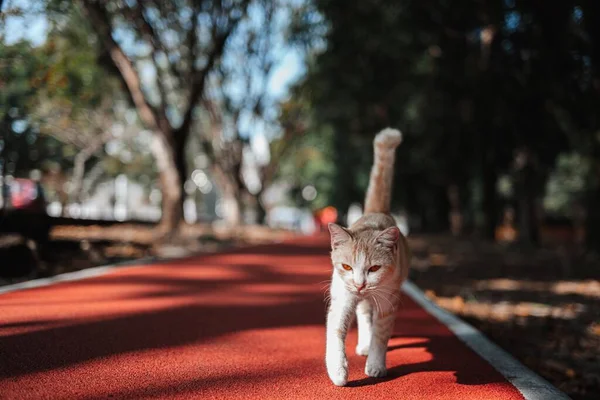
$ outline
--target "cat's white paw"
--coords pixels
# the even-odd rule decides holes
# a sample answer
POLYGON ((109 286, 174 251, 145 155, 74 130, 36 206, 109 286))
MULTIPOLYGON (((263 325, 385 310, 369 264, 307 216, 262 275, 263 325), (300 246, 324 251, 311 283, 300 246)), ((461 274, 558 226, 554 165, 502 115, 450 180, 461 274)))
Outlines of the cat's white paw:
POLYGON ((333 363, 336 365, 327 365, 327 369, 328 375, 333 384, 337 386, 345 386, 348 381, 348 367, 347 360, 343 360, 343 362, 339 363, 333 363))
POLYGON ((370 345, 366 344, 367 345, 359 343, 356 347, 355 351, 357 355, 363 356, 367 356, 368 354, 369 346, 370 345))
POLYGON ((378 363, 368 363, 368 361, 365 367, 365 374, 370 377, 376 377, 374 378, 385 377, 387 374, 387 370, 386 366, 378 363))

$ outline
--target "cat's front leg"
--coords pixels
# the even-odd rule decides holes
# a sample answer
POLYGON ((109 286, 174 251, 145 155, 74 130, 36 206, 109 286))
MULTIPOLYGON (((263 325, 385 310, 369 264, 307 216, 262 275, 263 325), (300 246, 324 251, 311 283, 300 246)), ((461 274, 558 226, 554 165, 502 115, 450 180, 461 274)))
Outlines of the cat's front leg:
POLYGON ((367 356, 369 349, 371 340, 372 330, 373 307, 368 299, 364 299, 358 303, 356 310, 357 323, 358 327, 358 343, 356 347, 356 354, 363 356, 367 356))
POLYGON ((348 329, 352 320, 353 315, 356 304, 356 300, 349 297, 340 295, 332 299, 327 317, 326 338, 326 366, 328 374, 332 382, 338 386, 342 386, 346 385, 348 378, 348 368, 347 359, 345 351, 345 341, 348 329))
POLYGON ((387 373, 386 362, 387 348, 388 342, 393 330, 395 319, 395 313, 393 309, 382 315, 374 314, 374 319, 373 323, 371 340, 365 370, 366 375, 373 377, 384 377, 387 373))

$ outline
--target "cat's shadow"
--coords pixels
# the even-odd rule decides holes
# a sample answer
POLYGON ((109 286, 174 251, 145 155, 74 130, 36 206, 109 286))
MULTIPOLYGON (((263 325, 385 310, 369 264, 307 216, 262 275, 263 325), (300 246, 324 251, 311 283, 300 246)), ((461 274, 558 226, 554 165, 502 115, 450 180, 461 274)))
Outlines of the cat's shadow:
MULTIPOLYGON (((490 366, 481 371, 473 371, 471 361, 478 356, 470 350, 464 348, 462 344, 456 344, 456 338, 450 336, 431 336, 427 339, 410 343, 389 346, 387 352, 398 351, 404 349, 425 347, 426 351, 431 354, 431 359, 427 361, 402 364, 388 368, 387 376, 382 378, 366 377, 348 382, 347 387, 360 387, 374 385, 404 377, 413 373, 426 372, 453 372, 456 379, 456 384, 469 385, 479 385, 502 382, 502 378, 496 373, 489 373, 494 369, 490 366), (456 351, 456 356, 451 355, 456 351)), ((363 363, 367 358, 362 358, 363 363)), ((392 338, 402 336, 396 335, 392 338)))
MULTIPOLYGON (((387 351, 389 353, 391 352, 399 349, 412 348, 422 347, 426 345, 429 341, 429 339, 424 339, 422 340, 421 340, 409 343, 388 346, 387 351)), ((391 337, 393 338, 400 337, 399 335, 395 335, 391 337)))

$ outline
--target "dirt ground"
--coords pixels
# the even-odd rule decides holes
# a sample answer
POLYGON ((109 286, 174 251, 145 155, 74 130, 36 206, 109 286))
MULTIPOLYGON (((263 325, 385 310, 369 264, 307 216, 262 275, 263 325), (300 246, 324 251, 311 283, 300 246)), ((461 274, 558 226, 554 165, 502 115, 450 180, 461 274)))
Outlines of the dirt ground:
MULTIPOLYGON (((409 240, 413 251, 413 260, 410 278, 425 291, 426 295, 442 307, 462 317, 530 368, 548 380, 575 400, 597 399, 600 392, 600 261, 593 256, 581 256, 575 259, 563 250, 550 248, 534 250, 503 246, 470 239, 457 239, 446 236, 411 236, 409 240)), ((255 226, 234 229, 204 225, 184 227, 181 240, 169 245, 157 245, 149 227, 130 224, 121 224, 113 226, 58 226, 53 229, 44 262, 39 263, 23 238, 7 235, 0 236, 0 258, 2 262, 0 285, 92 267, 98 265, 147 257, 177 257, 249 243, 273 242, 291 237, 292 233, 255 226)))
POLYGON ((598 258, 588 255, 574 258, 561 249, 525 249, 469 240, 460 240, 447 237, 413 237, 411 242, 414 253, 411 278, 438 305, 458 315, 479 329, 491 339, 526 365, 576 400, 597 399, 600 393, 600 265, 598 258))

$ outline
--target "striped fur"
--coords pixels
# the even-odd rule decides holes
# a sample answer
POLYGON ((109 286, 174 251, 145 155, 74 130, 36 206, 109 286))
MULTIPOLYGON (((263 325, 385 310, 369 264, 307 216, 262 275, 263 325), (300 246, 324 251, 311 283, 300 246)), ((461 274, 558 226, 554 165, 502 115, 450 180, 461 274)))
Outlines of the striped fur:
POLYGON ((342 386, 346 384, 348 375, 345 342, 346 334, 356 313, 359 335, 356 353, 367 357, 365 372, 368 376, 379 377, 387 375, 386 362, 387 344, 393 329, 396 310, 400 296, 400 286, 408 275, 409 252, 406 240, 397 227, 395 221, 389 214, 395 150, 401 140, 401 133, 392 129, 386 129, 377 135, 374 142, 375 156, 365 203, 365 214, 348 229, 335 224, 328 225, 331 235, 333 272, 330 293, 331 303, 327 314, 326 345, 326 364, 328 375, 335 385, 342 386), (370 270, 374 266, 380 266, 377 270, 370 270), (352 267, 348 271, 343 265, 352 267))
POLYGON ((374 141, 374 163, 370 175, 370 179, 365 200, 365 213, 389 213, 390 209, 395 153, 396 149, 402 140, 402 134, 397 130, 388 128, 381 131, 376 137, 374 141))

